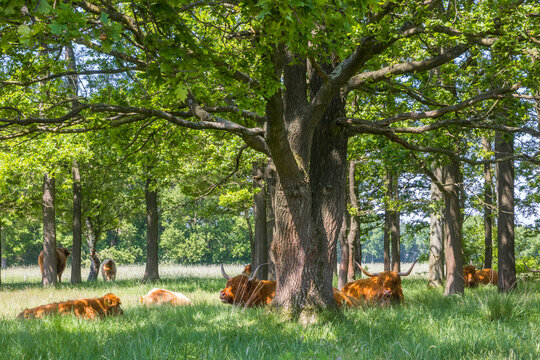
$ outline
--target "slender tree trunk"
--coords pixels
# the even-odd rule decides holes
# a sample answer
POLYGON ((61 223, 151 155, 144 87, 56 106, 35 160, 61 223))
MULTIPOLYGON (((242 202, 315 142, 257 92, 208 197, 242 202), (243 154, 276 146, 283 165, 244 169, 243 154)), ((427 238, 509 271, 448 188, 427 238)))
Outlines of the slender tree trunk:
MULTIPOLYGON (((428 281, 428 285, 432 287, 442 287, 444 278, 444 264, 443 247, 444 241, 443 226, 443 222, 441 217, 440 204, 442 200, 442 193, 433 181, 431 184, 431 200, 433 207, 430 214, 430 247, 429 260, 428 281)), ((438 179, 442 179, 443 184, 444 180, 442 177, 442 168, 436 167, 433 172, 438 179)))
MULTIPOLYGON (((264 165, 256 162, 253 163, 252 182, 255 191, 254 198, 254 216, 255 222, 254 251, 252 259, 252 268, 254 269, 261 264, 268 263, 268 251, 266 221, 267 221, 266 208, 266 196, 264 182, 264 165)), ((256 275, 259 279, 264 280, 268 278, 268 266, 263 266, 256 275)))
POLYGON ((347 282, 349 262, 350 257, 351 257, 349 245, 347 239, 347 218, 346 214, 343 218, 342 226, 339 237, 340 249, 340 258, 338 273, 338 288, 342 289, 347 282))
POLYGON ((393 221, 392 216, 393 218, 392 210, 391 212, 389 201, 391 198, 391 191, 390 189, 392 181, 390 172, 386 170, 385 179, 386 195, 384 219, 383 255, 384 257, 384 271, 390 271, 391 269, 390 247, 391 237, 391 232, 393 221))
POLYGON ((252 225, 248 209, 245 206, 244 211, 244 220, 246 221, 246 225, 248 232, 248 238, 250 246, 250 258, 252 263, 255 255, 255 243, 252 225))
POLYGON ((265 178, 266 188, 265 186, 266 201, 267 225, 266 223, 268 250, 268 280, 276 280, 276 272, 274 251, 273 251, 272 247, 274 243, 274 237, 275 217, 273 200, 274 202, 276 180, 275 169, 271 160, 269 160, 265 170, 265 178))
POLYGON ((146 181, 145 192, 147 223, 147 258, 145 271, 143 281, 152 281, 159 280, 158 261, 158 217, 157 194, 157 190, 152 188, 153 183, 153 179, 149 178, 146 181))
POLYGON ((2 225, 2 221, 0 217, 0 285, 2 282, 2 278, 3 260, 3 251, 2 243, 3 245, 2 236, 3 232, 1 231, 3 230, 2 225))
POLYGON ((444 295, 459 294, 463 294, 464 290, 463 267, 462 240, 462 231, 463 219, 461 211, 460 188, 462 185, 460 166, 458 162, 452 160, 450 164, 445 167, 445 192, 443 193, 445 198, 445 224, 444 228, 445 242, 446 284, 444 295))
POLYGON ((361 245, 359 236, 358 213, 359 212, 357 196, 356 196, 355 173, 355 161, 349 161, 349 172, 348 176, 349 180, 349 187, 348 191, 349 197, 349 203, 355 214, 349 216, 349 232, 347 238, 348 252, 349 256, 347 266, 347 278, 346 282, 350 282, 355 280, 355 262, 362 264, 361 251, 361 245))
POLYGON ((81 181, 79 169, 77 162, 75 160, 72 167, 73 183, 73 242, 71 254, 72 258, 71 269, 71 283, 76 284, 81 282, 81 255, 82 233, 82 200, 81 181))
POLYGON ((394 173, 389 173, 390 182, 389 186, 391 199, 392 209, 390 214, 391 222, 390 232, 391 246, 391 255, 392 271, 400 272, 400 212, 397 210, 399 194, 398 193, 398 176, 394 173))
MULTIPOLYGON (((512 159, 497 162, 497 182, 498 206, 498 225, 497 229, 498 247, 498 289, 502 292, 507 292, 517 287, 516 275, 514 241, 514 165, 512 159)), ((502 159, 514 155, 513 138, 511 134, 504 134, 497 131, 495 137, 495 153, 496 159, 502 159)))
POLYGON ((96 281, 97 279, 101 263, 97 253, 97 242, 99 241, 100 233, 92 223, 91 219, 87 217, 85 220, 88 234, 87 241, 88 244, 91 262, 90 266, 90 270, 87 281, 96 281))
MULTIPOLYGON (((484 268, 492 269, 492 263, 493 241, 492 235, 493 221, 492 211, 493 203, 493 196, 491 172, 491 164, 484 164, 484 241, 485 245, 484 268)), ((485 151, 490 153, 491 149, 490 140, 486 137, 482 137, 482 144, 485 151)))
POLYGON ((43 259, 43 267, 42 286, 49 286, 54 285, 57 281, 56 239, 55 216, 55 179, 48 174, 45 174, 43 184, 43 197, 42 201, 43 215, 43 234, 44 238, 43 247, 44 254, 43 259))

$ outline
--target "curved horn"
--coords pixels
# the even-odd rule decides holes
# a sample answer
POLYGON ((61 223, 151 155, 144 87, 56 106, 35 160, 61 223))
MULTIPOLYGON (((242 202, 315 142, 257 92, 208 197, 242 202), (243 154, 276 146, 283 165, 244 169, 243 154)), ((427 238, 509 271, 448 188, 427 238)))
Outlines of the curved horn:
POLYGON ((256 276, 257 273, 259 269, 260 268, 265 265, 268 265, 268 263, 264 263, 262 264, 261 264, 257 267, 249 278, 248 281, 252 281, 256 276))
POLYGON ((221 272, 224 278, 228 280, 231 278, 225 271, 222 263, 221 265, 221 272))
POLYGON ((359 263, 355 261, 356 264, 359 269, 366 275, 371 277, 375 277, 379 275, 381 273, 375 273, 373 274, 366 271, 359 263))
POLYGON ((407 276, 411 273, 413 268, 414 268, 415 265, 418 260, 418 258, 417 258, 412 265, 408 271, 409 272, 403 273, 398 273, 399 276, 407 276))
POLYGON ((525 262, 524 263, 525 267, 530 271, 532 272, 539 273, 540 273, 540 270, 536 270, 529 268, 525 262))

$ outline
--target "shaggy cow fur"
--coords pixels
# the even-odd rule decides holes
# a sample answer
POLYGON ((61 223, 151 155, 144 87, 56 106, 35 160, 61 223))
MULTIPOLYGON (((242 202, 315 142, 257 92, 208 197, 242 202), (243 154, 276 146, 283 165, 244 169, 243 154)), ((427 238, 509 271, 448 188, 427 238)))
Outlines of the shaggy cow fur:
POLYGON ((116 278, 117 268, 115 262, 111 259, 105 259, 101 266, 101 273, 104 281, 114 281, 116 278))
POLYGON ((179 306, 192 304, 191 300, 181 293, 175 292, 170 291, 165 289, 154 288, 149 292, 145 295, 139 298, 140 303, 147 305, 158 305, 167 304, 179 306))
POLYGON ((121 301, 116 295, 109 293, 102 297, 98 298, 92 298, 72 300, 64 302, 60 302, 43 305, 22 311, 17 317, 20 319, 39 318, 49 315, 75 315, 75 316, 87 319, 103 318, 107 316, 123 315, 123 311, 120 307, 121 301))
MULTIPOLYGON (((56 248, 57 270, 58 281, 61 283, 61 277, 66 266, 67 261, 67 257, 70 255, 70 251, 65 248, 60 247, 56 248)), ((42 277, 43 277, 43 263, 44 251, 42 250, 39 255, 38 259, 38 263, 40 268, 42 277)))

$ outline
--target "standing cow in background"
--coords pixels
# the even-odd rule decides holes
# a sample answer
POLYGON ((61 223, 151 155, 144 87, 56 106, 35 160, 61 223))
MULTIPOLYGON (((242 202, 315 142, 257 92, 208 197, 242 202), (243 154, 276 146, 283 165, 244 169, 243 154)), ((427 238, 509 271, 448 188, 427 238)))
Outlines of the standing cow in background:
MULTIPOLYGON (((65 248, 61 247, 57 247, 59 248, 56 248, 57 270, 58 282, 61 283, 61 278, 62 274, 65 269, 67 261, 67 257, 70 255, 70 251, 65 248)), ((38 263, 39 265, 42 277, 43 277, 43 263, 44 251, 42 250, 39 255, 38 259, 38 263)))
POLYGON ((115 262, 111 259, 105 259, 101 266, 101 270, 102 276, 104 281, 114 281, 116 278, 117 268, 115 262))
POLYGON ((417 260, 412 265, 408 272, 404 273, 392 271, 386 271, 378 273, 370 273, 363 269, 361 265, 356 263, 360 270, 370 278, 366 279, 360 279, 346 284, 341 291, 345 293, 346 295, 362 301, 384 304, 391 302, 403 302, 403 296, 401 282, 401 276, 408 276, 411 272, 417 260))

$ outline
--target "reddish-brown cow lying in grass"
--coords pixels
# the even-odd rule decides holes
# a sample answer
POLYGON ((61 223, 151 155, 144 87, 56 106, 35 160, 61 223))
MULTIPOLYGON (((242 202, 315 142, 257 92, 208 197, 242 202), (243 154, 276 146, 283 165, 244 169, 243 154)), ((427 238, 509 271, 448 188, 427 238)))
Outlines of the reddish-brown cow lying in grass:
POLYGON ((20 319, 37 318, 42 318, 48 315, 69 315, 73 314, 78 317, 89 319, 102 318, 108 316, 123 315, 123 311, 120 307, 121 301, 116 295, 109 293, 102 297, 98 298, 94 298, 71 300, 64 302, 58 302, 40 306, 22 311, 17 317, 20 319))
MULTIPOLYGON (((225 288, 220 293, 220 299, 225 303, 247 307, 252 306, 266 305, 270 304, 275 296, 276 290, 276 281, 258 280, 255 279, 258 269, 265 264, 261 264, 256 268, 251 277, 242 274, 231 278, 224 270, 223 265, 221 265, 222 276, 228 280, 225 288)), ((338 289, 333 288, 333 292, 334 298, 339 307, 357 307, 361 304, 356 299, 352 298, 338 289)))
POLYGON ((259 268, 267 264, 262 264, 258 266, 250 277, 242 274, 231 278, 225 271, 221 263, 221 271, 224 278, 227 279, 227 283, 224 289, 220 291, 220 298, 222 302, 235 305, 248 307, 253 306, 267 305, 271 303, 275 295, 276 289, 276 281, 260 280, 256 280, 256 275, 259 268))
POLYGON ((114 281, 116 278, 117 268, 115 262, 111 259, 105 259, 101 266, 101 270, 102 276, 104 281, 114 281))
POLYGON ((475 265, 466 265, 463 269, 463 274, 466 286, 472 287, 476 287, 478 284, 482 284, 486 285, 490 284, 497 285, 498 279, 498 275, 497 271, 490 269, 486 269, 476 270, 475 265))
POLYGON ((372 274, 363 269, 360 264, 356 263, 360 270, 370 278, 365 279, 361 279, 348 283, 343 287, 342 292, 349 296, 361 301, 384 304, 391 302, 403 302, 403 296, 401 282, 401 276, 408 276, 416 263, 416 260, 412 265, 408 272, 404 273, 400 273, 393 271, 388 271, 372 274))
MULTIPOLYGON (((66 266, 67 261, 67 257, 70 255, 70 251, 67 249, 62 247, 58 247, 57 249, 56 247, 57 270, 58 281, 61 283, 61 277, 66 266)), ((42 278, 43 276, 43 263, 44 251, 42 250, 39 255, 38 258, 38 262, 41 272, 42 278)))
POLYGON ((179 306, 192 304, 191 300, 181 293, 175 292, 170 291, 165 289, 154 288, 145 295, 139 298, 140 303, 147 305, 158 305, 167 304, 179 306))

